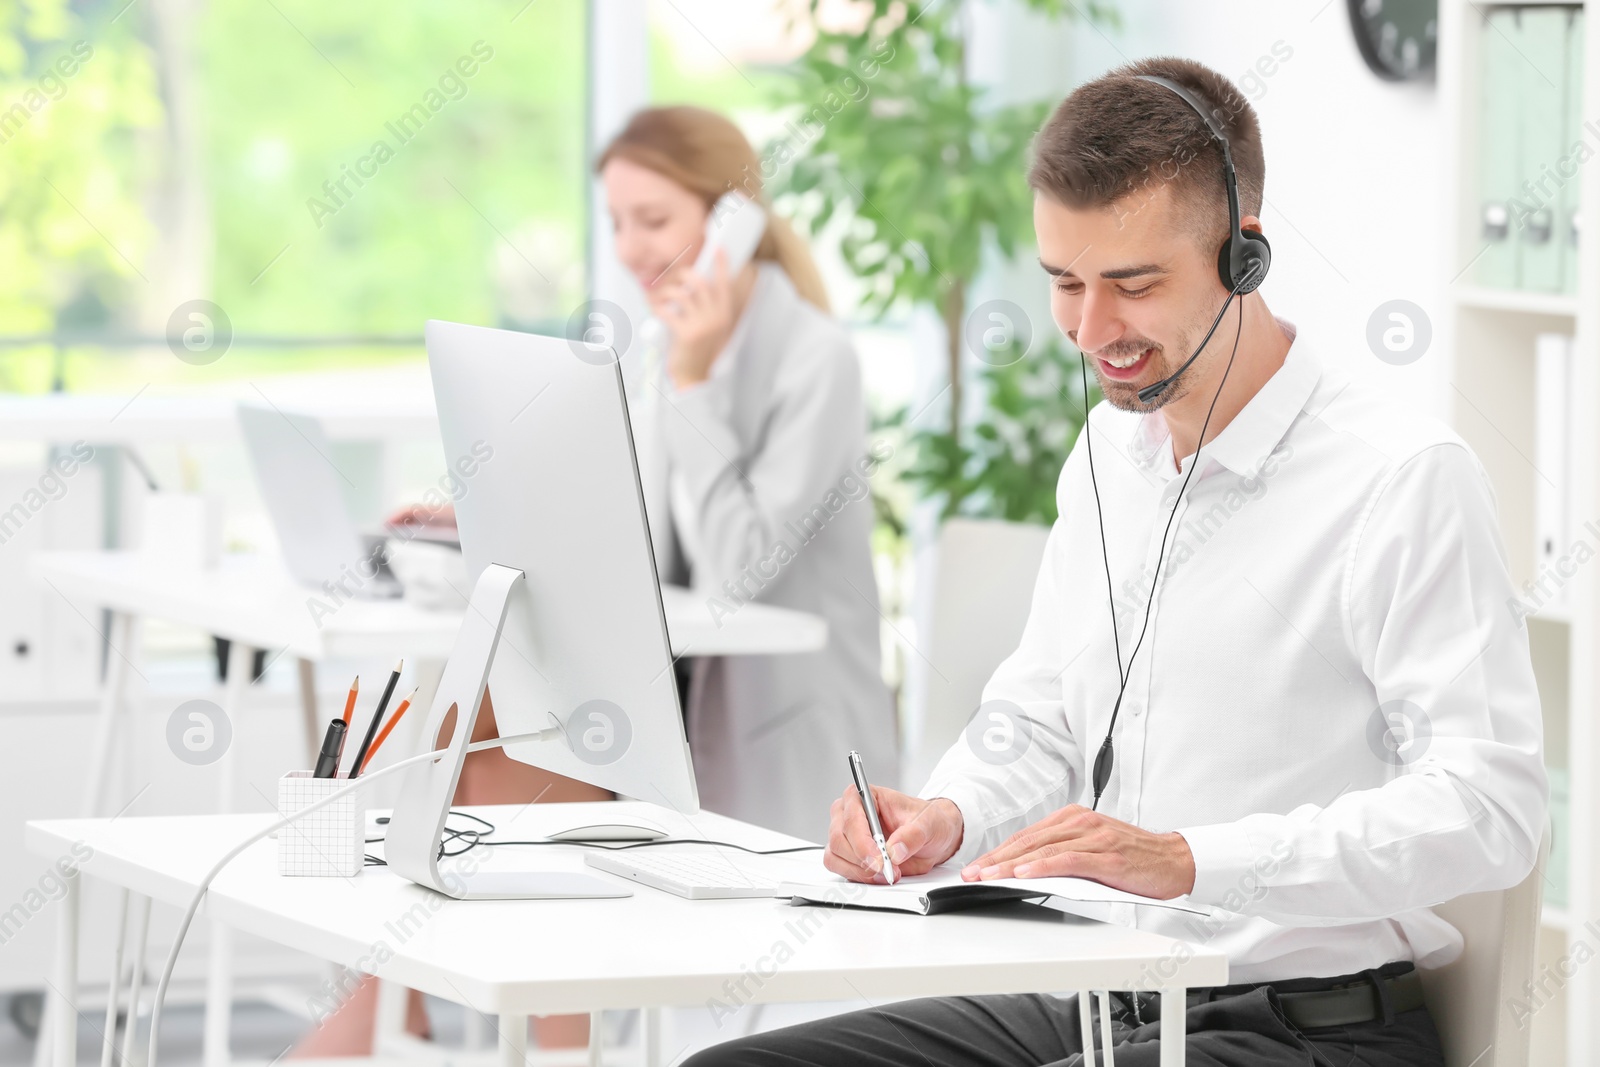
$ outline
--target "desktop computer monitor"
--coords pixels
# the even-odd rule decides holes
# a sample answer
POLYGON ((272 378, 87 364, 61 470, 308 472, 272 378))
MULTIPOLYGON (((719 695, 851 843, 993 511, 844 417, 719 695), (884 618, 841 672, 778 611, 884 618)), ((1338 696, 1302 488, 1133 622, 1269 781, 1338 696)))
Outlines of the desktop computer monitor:
MULTIPOLYGON (((454 488, 456 519, 469 581, 477 586, 492 564, 522 572, 506 599, 487 679, 500 737, 560 728, 555 738, 506 746, 510 758, 691 815, 699 810, 620 370, 610 348, 516 332, 429 320, 426 342, 446 464, 454 488)), ((391 866, 399 833, 416 866, 422 846, 435 850, 443 813, 422 792, 442 793, 446 808, 455 780, 426 785, 421 772, 403 784, 388 840, 391 866)), ((450 705, 473 690, 460 679, 461 639, 424 728, 426 745, 450 705)), ((493 633, 492 609, 469 608, 466 624, 493 633)), ((414 869, 400 872, 426 884, 414 869)))
POLYGON ((455 487, 457 525, 469 582, 491 562, 521 570, 526 578, 512 596, 488 683, 501 736, 539 730, 558 722, 566 730, 566 744, 532 743, 505 748, 511 758, 639 799, 694 814, 698 805, 621 375, 615 359, 597 357, 581 342, 430 320, 426 340, 445 456, 455 487))

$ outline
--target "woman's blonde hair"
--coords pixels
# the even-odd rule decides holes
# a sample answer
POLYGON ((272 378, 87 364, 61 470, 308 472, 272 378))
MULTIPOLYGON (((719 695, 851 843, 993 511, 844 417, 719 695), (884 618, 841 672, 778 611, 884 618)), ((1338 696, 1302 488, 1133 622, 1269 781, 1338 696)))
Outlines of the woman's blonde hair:
POLYGON ((622 158, 657 172, 699 195, 709 210, 724 193, 736 190, 769 208, 767 229, 754 254, 754 259, 776 261, 804 299, 827 312, 828 301, 824 285, 806 243, 786 221, 772 214, 763 194, 760 161, 748 140, 734 123, 717 113, 690 105, 644 109, 636 113, 599 156, 595 170, 599 172, 613 159, 622 158))

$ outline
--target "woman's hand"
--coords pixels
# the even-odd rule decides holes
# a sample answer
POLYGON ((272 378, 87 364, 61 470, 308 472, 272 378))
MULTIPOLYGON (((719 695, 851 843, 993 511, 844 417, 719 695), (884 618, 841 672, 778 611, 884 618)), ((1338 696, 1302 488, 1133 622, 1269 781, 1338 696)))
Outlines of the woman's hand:
POLYGON ((738 310, 733 279, 729 275, 725 250, 718 248, 715 254, 713 275, 708 279, 692 269, 683 271, 682 276, 664 286, 657 307, 659 316, 673 335, 667 359, 667 371, 676 388, 684 388, 706 380, 716 359, 726 346, 737 323, 738 310))
POLYGON ((1070 805, 1023 829, 961 870, 966 880, 1068 876, 1088 878, 1120 890, 1166 900, 1190 892, 1196 882, 1194 860, 1186 840, 1178 833, 1156 834, 1079 805, 1070 805))
MULTIPOLYGON (((950 858, 961 845, 965 824, 955 803, 943 797, 928 801, 893 790, 874 786, 873 792, 896 877, 921 874, 950 858)), ((881 859, 866 819, 864 808, 853 784, 831 805, 828 847, 824 855, 824 866, 852 881, 886 883, 881 859)))

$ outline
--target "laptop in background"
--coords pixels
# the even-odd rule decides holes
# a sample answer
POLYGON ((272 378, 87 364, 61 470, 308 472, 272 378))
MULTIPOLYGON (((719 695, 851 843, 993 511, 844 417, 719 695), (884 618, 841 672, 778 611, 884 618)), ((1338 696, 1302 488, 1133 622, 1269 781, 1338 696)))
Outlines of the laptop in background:
POLYGON ((340 483, 346 477, 333 461, 333 449, 316 417, 248 403, 239 403, 238 415, 251 464, 280 544, 283 560, 291 575, 302 584, 320 588, 326 582, 344 580, 350 589, 349 574, 358 577, 354 595, 377 599, 401 596, 402 588, 385 561, 381 535, 362 535, 351 518, 340 483), (372 569, 369 559, 377 563, 377 575, 368 579, 363 572, 372 569))

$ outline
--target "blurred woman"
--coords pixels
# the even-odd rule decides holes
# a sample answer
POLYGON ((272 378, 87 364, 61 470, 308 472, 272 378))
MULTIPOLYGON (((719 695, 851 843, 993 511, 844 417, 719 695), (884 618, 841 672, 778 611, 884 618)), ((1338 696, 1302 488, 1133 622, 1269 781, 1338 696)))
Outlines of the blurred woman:
POLYGON ((694 658, 688 672, 684 709, 701 802, 708 809, 817 841, 825 840, 829 806, 849 781, 846 754, 859 749, 874 783, 897 781, 897 731, 891 700, 880 676, 879 615, 869 542, 874 515, 867 478, 878 461, 868 450, 861 370, 846 329, 829 314, 821 279, 804 244, 783 220, 771 215, 752 261, 734 272, 719 251, 709 278, 694 270, 714 204, 731 189, 762 202, 761 162, 742 132, 727 118, 698 107, 666 107, 638 112, 598 159, 618 258, 636 280, 666 333, 644 397, 639 433, 641 472, 658 569, 664 582, 691 585, 720 622, 751 601, 820 614, 830 627, 826 647, 804 654, 694 658))

